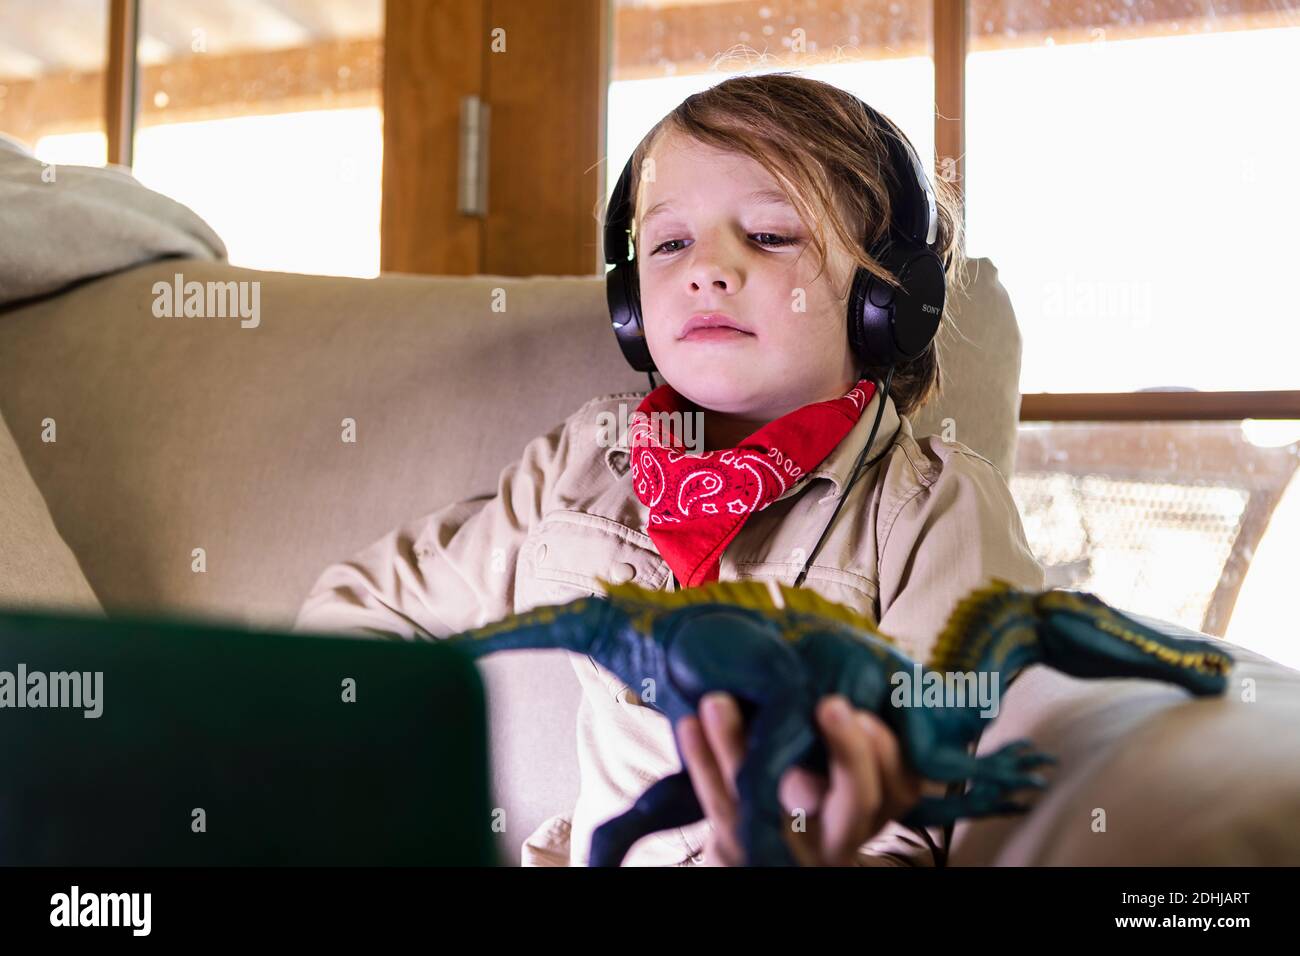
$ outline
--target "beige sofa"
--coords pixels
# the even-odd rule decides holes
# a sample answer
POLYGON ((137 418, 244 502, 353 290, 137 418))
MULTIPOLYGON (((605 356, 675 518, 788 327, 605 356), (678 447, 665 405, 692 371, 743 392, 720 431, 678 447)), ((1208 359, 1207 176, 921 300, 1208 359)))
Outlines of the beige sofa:
MULTIPOLYGON (((253 272, 209 259, 151 261, 0 312, 0 490, 0 604, 167 611, 286 628, 319 571, 407 520, 452 500, 493 493, 498 473, 527 443, 593 395, 646 386, 645 376, 625 366, 607 324, 601 279, 591 278, 424 277, 389 275, 371 281, 253 272), (156 317, 154 288, 181 273, 187 281, 259 281, 260 322, 246 329, 237 318, 156 317), (355 421, 357 442, 340 441, 343 419, 355 421), (204 549, 206 571, 192 570, 196 548, 204 549)), ((1000 716, 981 741, 980 752, 1025 735, 1062 760, 1029 816, 959 823, 950 860, 954 864, 1300 863, 1300 674, 1241 650, 1228 697, 1194 701, 1175 688, 1147 681, 1078 681, 1034 667, 1007 691, 1000 716)), ((517 863, 520 843, 543 818, 573 808, 577 771, 573 732, 578 688, 569 663, 557 655, 529 653, 487 661, 496 801, 507 810, 502 858, 517 863)), ((918 435, 953 427, 956 436, 1010 473, 1018 408, 1019 341, 1013 312, 991 262, 976 260, 970 297, 954 304, 961 334, 945 340, 946 395, 914 420, 918 435)))

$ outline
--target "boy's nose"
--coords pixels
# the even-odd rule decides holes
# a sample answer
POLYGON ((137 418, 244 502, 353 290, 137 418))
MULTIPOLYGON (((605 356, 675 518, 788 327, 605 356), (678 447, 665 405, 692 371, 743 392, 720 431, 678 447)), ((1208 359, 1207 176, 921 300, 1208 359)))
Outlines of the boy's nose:
POLYGON ((689 280, 693 291, 733 293, 739 289, 740 283, 739 271, 733 266, 727 265, 715 256, 705 260, 697 260, 690 271, 689 280))

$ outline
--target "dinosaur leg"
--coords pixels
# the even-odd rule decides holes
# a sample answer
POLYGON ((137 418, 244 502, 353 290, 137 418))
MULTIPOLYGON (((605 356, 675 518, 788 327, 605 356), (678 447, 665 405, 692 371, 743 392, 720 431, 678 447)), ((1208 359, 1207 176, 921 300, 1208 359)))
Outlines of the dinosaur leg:
POLYGON ((904 825, 916 827, 943 826, 963 818, 974 818, 998 815, 1024 813, 1031 809, 1030 805, 1010 800, 1006 796, 1012 789, 992 781, 977 781, 968 792, 954 796, 940 797, 923 797, 914 808, 898 821, 904 825))
POLYGON ((746 853, 747 865, 776 866, 793 866, 797 863, 784 835, 789 819, 779 797, 779 783, 785 771, 808 752, 816 738, 807 711, 794 700, 779 699, 770 701, 759 709, 750 729, 746 753, 737 775, 741 841, 746 853))
POLYGON ((649 834, 694 823, 704 816, 686 769, 658 781, 645 791, 628 811, 603 823, 593 833, 588 866, 618 866, 636 841, 649 834))
POLYGON ((885 707, 882 715, 899 740, 910 766, 921 776, 934 781, 951 782, 969 780, 986 780, 1008 789, 1044 786, 1045 780, 1027 772, 1037 766, 1057 762, 1050 755, 1033 750, 1032 741, 1023 738, 1010 742, 992 754, 979 756, 966 752, 965 746, 974 733, 965 713, 953 713, 944 708, 927 707, 885 707))
POLYGON ((880 713, 897 737, 909 764, 918 774, 930 780, 946 782, 962 781, 977 775, 979 766, 977 758, 965 750, 966 738, 971 735, 961 722, 939 708, 887 706, 880 713))

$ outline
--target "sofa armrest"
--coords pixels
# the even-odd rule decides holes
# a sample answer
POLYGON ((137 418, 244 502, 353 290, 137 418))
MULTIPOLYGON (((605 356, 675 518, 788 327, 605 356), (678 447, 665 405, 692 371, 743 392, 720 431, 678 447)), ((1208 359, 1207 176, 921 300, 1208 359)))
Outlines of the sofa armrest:
POLYGON ((1139 621, 1174 637, 1201 639, 1229 651, 1236 661, 1224 696, 1195 699, 1180 688, 1146 679, 1079 680, 1038 664, 1026 670, 1005 692, 1001 712, 980 740, 978 753, 988 753, 1025 736, 1060 762, 1041 769, 1050 787, 1029 799, 1034 809, 1022 816, 960 821, 954 829, 951 864, 1136 866, 1297 865, 1300 859, 1300 698, 1300 673, 1245 649, 1167 621, 1125 611, 1139 621))

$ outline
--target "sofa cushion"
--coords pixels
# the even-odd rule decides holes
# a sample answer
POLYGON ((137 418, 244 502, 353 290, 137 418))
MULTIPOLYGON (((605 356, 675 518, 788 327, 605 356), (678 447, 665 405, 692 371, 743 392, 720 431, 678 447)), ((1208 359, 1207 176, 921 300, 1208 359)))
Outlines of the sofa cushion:
MULTIPOLYGON (((57 531, 43 498, 35 485, 3 417, 0 417, 0 530, 0 608, 24 607, 96 612, 100 606, 75 557, 57 531)), ((51 454, 57 454, 57 444, 50 444, 51 454)))
POLYGON ((197 214, 179 202, 145 187, 123 166, 93 167, 40 162, 23 144, 0 135, 0 235, 10 238, 0 244, 0 305, 56 292, 77 282, 166 256, 224 259, 227 251, 221 239, 197 214))
POLYGON ((941 371, 941 394, 910 416, 915 436, 935 435, 965 444, 993 463, 1008 480, 1014 471, 1021 396, 1019 388, 1022 342, 1018 324, 1007 289, 1000 283, 996 266, 988 259, 969 259, 966 293, 954 298, 936 342, 941 371))

